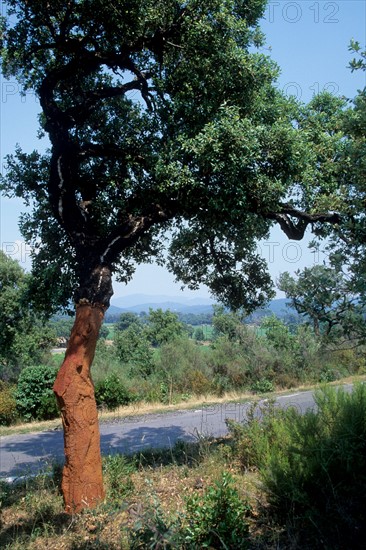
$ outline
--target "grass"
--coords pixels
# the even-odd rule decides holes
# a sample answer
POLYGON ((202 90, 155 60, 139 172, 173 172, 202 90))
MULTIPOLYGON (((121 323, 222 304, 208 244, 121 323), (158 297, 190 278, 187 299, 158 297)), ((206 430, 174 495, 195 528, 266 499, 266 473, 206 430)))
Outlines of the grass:
POLYGON ((63 513, 62 502, 57 479, 41 476, 24 484, 6 488, 0 487, 1 514, 0 527, 0 547, 6 549, 67 549, 71 550, 91 548, 129 549, 128 535, 134 524, 140 520, 158 499, 163 513, 169 518, 184 511, 188 497, 201 495, 218 480, 224 471, 232 474, 240 497, 254 499, 257 491, 253 475, 244 476, 233 460, 228 439, 215 440, 202 438, 195 443, 178 442, 172 449, 147 451, 128 458, 117 455, 104 458, 105 480, 108 499, 95 510, 86 511, 74 518, 63 513))

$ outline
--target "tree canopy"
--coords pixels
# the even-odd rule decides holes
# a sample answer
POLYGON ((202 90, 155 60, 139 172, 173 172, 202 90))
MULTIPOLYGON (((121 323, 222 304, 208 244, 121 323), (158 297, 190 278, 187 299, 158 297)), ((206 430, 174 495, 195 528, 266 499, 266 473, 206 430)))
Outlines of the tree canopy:
POLYGON ((300 240, 309 224, 340 221, 328 201, 338 178, 332 161, 343 147, 337 116, 343 107, 342 101, 325 94, 305 108, 284 97, 275 85, 278 67, 259 49, 264 40, 257 26, 266 4, 265 0, 155 1, 119 1, 107 4, 98 0, 76 0, 51 2, 8 0, 9 19, 3 21, 2 72, 7 77, 16 77, 25 90, 34 89, 42 107, 41 134, 47 132, 53 146, 47 154, 17 152, 7 160, 8 170, 1 188, 10 196, 22 196, 34 211, 21 217, 22 232, 34 248, 35 289, 44 308, 65 307, 77 287, 75 298, 109 304, 109 274, 115 271, 124 282, 130 280, 137 262, 166 260, 166 235, 170 237, 166 265, 185 284, 193 288, 204 282, 223 303, 251 310, 272 295, 272 285, 264 262, 256 252, 256 241, 267 236, 272 225, 277 222, 289 237, 300 240))
POLYGON ((296 272, 296 277, 291 276, 288 272, 281 274, 278 285, 279 289, 285 292, 290 301, 291 306, 300 314, 312 323, 316 335, 329 341, 335 338, 344 338, 358 340, 363 343, 365 339, 366 328, 365 319, 365 309, 360 296, 355 290, 351 277, 336 268, 322 265, 317 265, 296 272))
POLYGON ((0 309, 1 313, 0 322, 0 379, 16 379, 22 369, 27 366, 37 364, 45 353, 50 349, 53 339, 53 332, 43 324, 29 302, 29 288, 31 280, 31 276, 25 273, 19 263, 0 250, 0 309))

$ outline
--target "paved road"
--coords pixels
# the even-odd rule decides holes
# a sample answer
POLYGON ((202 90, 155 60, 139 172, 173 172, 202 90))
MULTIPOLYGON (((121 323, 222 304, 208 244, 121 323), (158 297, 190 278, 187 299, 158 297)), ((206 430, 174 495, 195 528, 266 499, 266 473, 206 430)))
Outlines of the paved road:
MULTIPOLYGON (((173 446, 177 440, 194 441, 201 435, 220 436, 227 434, 225 419, 230 418, 237 421, 243 420, 250 404, 246 403, 231 403, 227 404, 215 405, 194 410, 181 411, 130 418, 117 417, 111 421, 100 423, 102 454, 107 454, 115 452, 130 453, 149 448, 166 447, 173 446)), ((63 462, 63 435, 60 429, 31 434, 13 435, 0 437, 0 478, 15 478, 36 473, 55 462, 63 462)), ((285 407, 295 407, 302 412, 315 406, 312 391, 305 391, 277 398, 278 406, 285 407)), ((346 390, 351 390, 351 386, 345 386, 346 390)))

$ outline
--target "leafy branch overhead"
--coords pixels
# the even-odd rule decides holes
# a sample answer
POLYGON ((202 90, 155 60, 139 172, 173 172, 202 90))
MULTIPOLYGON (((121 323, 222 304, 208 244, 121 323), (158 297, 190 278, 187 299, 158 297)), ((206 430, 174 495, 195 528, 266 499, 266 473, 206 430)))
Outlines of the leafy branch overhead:
POLYGON ((96 0, 43 3, 11 0, 7 3, 13 17, 3 24, 3 74, 18 79, 25 89, 35 89, 42 107, 41 126, 51 140, 52 150, 45 155, 23 153, 20 149, 8 161, 8 171, 1 188, 9 195, 25 196, 33 206, 33 213, 22 217, 23 232, 35 247, 35 274, 47 300, 66 304, 72 290, 79 281, 78 299, 106 301, 85 291, 94 269, 106 266, 127 282, 132 276, 135 262, 165 259, 163 233, 172 235, 167 264, 179 280, 193 288, 205 282, 223 302, 252 309, 271 295, 271 282, 264 263, 256 253, 256 242, 267 235, 274 222, 292 239, 301 239, 307 227, 341 223, 341 217, 332 210, 332 198, 339 181, 339 167, 332 161, 342 153, 341 113, 344 106, 342 101, 325 94, 305 108, 282 96, 275 86, 278 67, 257 48, 264 42, 257 23, 265 8, 264 0, 236 1, 119 1, 109 4, 96 0), (47 264, 47 277, 55 281, 53 299, 46 291, 42 275, 47 264))

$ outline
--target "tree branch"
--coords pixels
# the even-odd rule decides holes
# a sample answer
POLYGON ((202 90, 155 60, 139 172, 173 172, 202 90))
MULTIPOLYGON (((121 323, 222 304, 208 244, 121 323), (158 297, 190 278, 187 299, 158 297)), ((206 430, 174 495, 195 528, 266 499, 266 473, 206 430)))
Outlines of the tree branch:
POLYGON ((104 239, 100 247, 101 252, 100 257, 100 263, 103 265, 108 265, 116 259, 122 251, 136 243, 142 234, 146 233, 153 225, 160 224, 168 221, 176 215, 177 209, 175 201, 171 201, 165 208, 158 204, 153 204, 140 215, 136 216, 129 215, 127 219, 112 231, 110 235, 104 239))
POLYGON ((116 86, 104 87, 93 91, 85 95, 84 101, 79 104, 64 111, 64 115, 69 122, 70 127, 77 123, 84 122, 97 103, 101 100, 120 96, 131 90, 137 90, 141 92, 141 83, 136 79, 121 86, 116 86))
POLYGON ((304 236, 306 230, 309 225, 317 222, 333 224, 340 224, 342 220, 341 216, 337 213, 326 213, 310 214, 306 212, 298 210, 290 205, 283 204, 280 211, 276 212, 270 212, 266 214, 267 219, 271 219, 277 222, 289 239, 296 240, 301 240, 304 236), (294 222, 293 218, 294 218, 298 221, 294 222))

